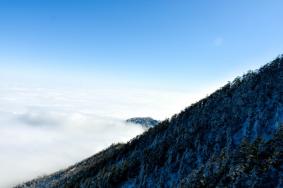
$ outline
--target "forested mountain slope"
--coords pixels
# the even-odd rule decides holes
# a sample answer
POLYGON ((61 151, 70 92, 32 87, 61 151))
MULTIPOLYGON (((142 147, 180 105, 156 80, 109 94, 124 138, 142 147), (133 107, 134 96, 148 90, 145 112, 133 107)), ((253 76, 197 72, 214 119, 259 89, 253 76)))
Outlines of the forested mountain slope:
POLYGON ((280 57, 256 71, 247 73, 242 77, 237 78, 231 83, 227 84, 206 98, 192 105, 170 119, 162 122, 126 144, 115 145, 65 170, 26 183, 18 187, 151 187, 270 187, 283 187, 283 100, 283 59, 280 57))
POLYGON ((153 127, 159 124, 161 122, 150 117, 134 117, 136 118, 131 118, 126 120, 127 123, 131 123, 140 125, 146 129, 153 127))

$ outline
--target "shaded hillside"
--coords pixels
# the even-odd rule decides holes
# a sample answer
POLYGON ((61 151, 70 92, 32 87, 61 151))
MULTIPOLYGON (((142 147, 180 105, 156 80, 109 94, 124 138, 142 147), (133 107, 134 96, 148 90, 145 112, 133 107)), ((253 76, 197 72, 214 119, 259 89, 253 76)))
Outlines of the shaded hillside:
POLYGON ((227 84, 206 98, 192 105, 170 119, 162 122, 155 127, 150 129, 142 135, 125 144, 114 145, 107 149, 65 170, 56 173, 24 184, 18 187, 151 187, 234 187, 283 187, 283 126, 283 58, 278 58, 256 71, 248 73, 242 77, 237 78, 231 83, 227 84))
POLYGON ((147 129, 148 128, 154 127, 155 126, 160 123, 160 122, 150 117, 134 117, 136 118, 131 118, 126 120, 127 124, 128 123, 138 124, 147 129))

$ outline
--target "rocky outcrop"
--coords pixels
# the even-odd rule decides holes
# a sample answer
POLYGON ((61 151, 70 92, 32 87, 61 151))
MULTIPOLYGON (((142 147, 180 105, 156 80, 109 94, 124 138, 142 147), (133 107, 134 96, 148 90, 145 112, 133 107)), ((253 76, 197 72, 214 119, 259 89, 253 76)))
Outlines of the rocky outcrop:
POLYGON ((134 117, 136 118, 131 118, 126 120, 127 123, 131 123, 140 125, 145 128, 148 129, 146 128, 151 128, 159 124, 161 122, 150 117, 134 117))

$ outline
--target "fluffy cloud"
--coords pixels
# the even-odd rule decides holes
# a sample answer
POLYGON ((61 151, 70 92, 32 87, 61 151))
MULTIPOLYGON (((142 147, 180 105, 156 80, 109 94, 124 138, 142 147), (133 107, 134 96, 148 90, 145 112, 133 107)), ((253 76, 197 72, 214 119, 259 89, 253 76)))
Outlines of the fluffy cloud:
POLYGON ((121 142, 125 142, 138 134, 142 133, 143 129, 138 126, 126 124, 121 120, 113 118, 101 117, 78 113, 47 112, 34 110, 21 114, 7 114, 0 113, 0 117, 8 117, 5 119, 1 118, 0 147, 1 154, 0 159, 1 166, 0 171, 1 178, 0 187, 10 186, 11 184, 16 183, 63 168, 73 163, 81 160, 108 146, 113 143, 121 142))
POLYGON ((200 95, 190 95, 174 92, 134 90, 129 91, 125 90, 76 90, 32 88, 18 88, 0 87, 0 183, 0 187, 8 187, 41 175, 47 174, 66 167, 87 157, 88 157, 114 143, 125 142, 144 131, 140 126, 125 124, 124 119, 137 116, 152 116, 153 118, 162 119, 171 115, 177 112, 189 104, 191 100, 202 96, 200 95))
POLYGON ((57 92, 41 89, 24 89, 20 88, 8 89, 1 89, 0 100, 0 177, 0 187, 8 187, 23 181, 64 168, 89 156, 105 148, 113 143, 125 142, 144 131, 141 127, 127 124, 121 119, 96 115, 95 112, 99 112, 98 108, 104 108, 97 102, 82 101, 92 98, 82 93, 76 95, 66 92, 57 92), (89 102, 94 106, 90 109, 89 102))

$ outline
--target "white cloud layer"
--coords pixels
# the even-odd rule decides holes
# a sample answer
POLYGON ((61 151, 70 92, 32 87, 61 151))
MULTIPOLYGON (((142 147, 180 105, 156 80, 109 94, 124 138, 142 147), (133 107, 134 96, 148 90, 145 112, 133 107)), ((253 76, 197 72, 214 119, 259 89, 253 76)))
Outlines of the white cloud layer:
POLYGON ((1 153, 0 158, 0 174, 1 178, 0 183, 0 187, 5 187, 16 183, 63 168, 85 158, 106 147, 113 143, 121 142, 125 142, 134 136, 143 132, 142 128, 138 126, 125 124, 122 120, 93 116, 88 114, 78 113, 54 112, 48 112, 41 110, 37 111, 35 109, 23 114, 0 113, 1 117, 0 148, 1 153))
POLYGON ((125 142, 137 135, 142 133, 143 129, 140 126, 124 124, 124 119, 139 116, 151 116, 158 119, 163 119, 172 115, 185 107, 193 100, 202 97, 200 94, 192 95, 174 92, 134 90, 129 91, 125 90, 73 90, 33 88, 18 88, 0 87, 0 183, 0 187, 8 187, 41 175, 47 174, 66 167, 87 157, 88 157, 114 143, 121 142, 125 142))

